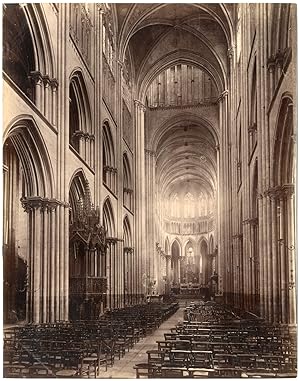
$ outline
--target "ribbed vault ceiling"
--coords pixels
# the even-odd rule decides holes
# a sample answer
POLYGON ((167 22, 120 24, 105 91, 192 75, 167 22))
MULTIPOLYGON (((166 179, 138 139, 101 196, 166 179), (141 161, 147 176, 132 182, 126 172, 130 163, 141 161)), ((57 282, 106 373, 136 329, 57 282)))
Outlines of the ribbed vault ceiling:
MULTIPOLYGON (((137 98, 144 102, 148 87, 157 76, 165 70, 175 65, 182 64, 196 66, 207 73, 214 83, 219 95, 226 89, 229 72, 228 50, 234 42, 231 38, 232 32, 232 24, 231 15, 235 5, 227 4, 135 4, 129 5, 117 4, 117 14, 119 22, 119 43, 123 50, 123 57, 130 51, 132 59, 131 66, 133 70, 132 77, 134 81, 137 98)), ((212 197, 216 197, 217 181, 217 155, 216 148, 218 144, 208 125, 186 121, 179 120, 161 135, 156 145, 156 179, 158 188, 163 198, 168 198, 172 193, 181 187, 191 186, 203 191, 212 197)))
POLYGON ((157 184, 159 189, 161 189, 163 197, 168 197, 179 183, 194 183, 202 187, 205 192, 213 197, 215 193, 217 177, 217 168, 215 143, 214 138, 206 127, 195 124, 184 124, 178 123, 166 132, 161 138, 158 144, 156 155, 157 159, 156 164, 157 184))

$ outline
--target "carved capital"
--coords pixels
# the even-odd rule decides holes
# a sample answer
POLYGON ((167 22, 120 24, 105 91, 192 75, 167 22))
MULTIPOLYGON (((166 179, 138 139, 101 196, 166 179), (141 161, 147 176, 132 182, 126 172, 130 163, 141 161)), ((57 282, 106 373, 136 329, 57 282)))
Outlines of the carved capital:
POLYGON ((251 134, 255 133, 256 131, 257 133, 257 123, 255 122, 249 127, 248 128, 248 132, 251 134))
POLYGON ((124 247, 124 249, 123 249, 125 254, 130 254, 128 255, 133 254, 133 248, 131 247, 124 247))
POLYGON ((244 235, 240 233, 240 234, 233 235, 232 238, 234 239, 241 240, 243 236, 244 235))
POLYGON ((96 5, 97 9, 100 14, 105 14, 106 11, 104 3, 97 3, 96 5))
POLYGON ((134 102, 134 103, 136 107, 144 112, 146 111, 146 106, 140 101, 135 99, 134 102))
POLYGON ((264 195, 272 199, 281 199, 285 198, 290 197, 294 194, 295 190, 295 188, 294 184, 285 184, 281 186, 277 186, 270 188, 264 192, 264 195))
POLYGON ((50 77, 47 75, 46 75, 42 77, 43 83, 45 87, 50 87, 51 83, 50 77))
POLYGON ((54 199, 43 198, 41 197, 36 196, 34 197, 25 197, 21 198, 21 202, 22 206, 26 212, 29 212, 36 209, 41 209, 41 211, 53 211, 62 203, 54 199))
POLYGON ((234 45, 232 45, 232 46, 228 48, 227 53, 227 54, 230 60, 231 58, 232 60, 232 56, 233 57, 236 46, 234 45))
POLYGON ((258 219, 256 218, 247 218, 249 219, 245 219, 242 223, 244 224, 242 225, 249 225, 247 224, 252 225, 257 225, 258 223, 258 219))
POLYGON ((56 91, 58 87, 58 80, 55 78, 53 78, 52 80, 51 78, 50 85, 53 91, 56 91))
POLYGON ((128 188, 124 187, 123 190, 124 192, 128 194, 132 194, 133 193, 133 189, 128 188))
POLYGON ((85 137, 85 133, 83 131, 79 130, 78 130, 74 132, 72 137, 76 137, 80 139, 84 138, 85 137))
POLYGON ((283 193, 286 197, 290 197, 294 195, 295 191, 295 185, 293 184, 286 184, 281 187, 282 194, 283 193))
POLYGON ((267 62, 267 66, 269 71, 272 72, 274 69, 276 61, 275 56, 276 55, 272 55, 268 58, 267 62))
POLYGON ((229 92, 228 90, 224 90, 217 99, 218 104, 219 103, 221 102, 228 96, 229 92))
POLYGON ((153 157, 157 156, 156 155, 155 151, 149 149, 145 149, 145 153, 150 156, 153 157))
POLYGON ((43 83, 43 78, 42 74, 38 71, 31 71, 29 75, 29 77, 33 82, 36 86, 37 85, 41 86, 43 83))
POLYGON ((111 245, 113 245, 117 244, 117 239, 112 237, 110 237, 106 239, 106 242, 111 245))

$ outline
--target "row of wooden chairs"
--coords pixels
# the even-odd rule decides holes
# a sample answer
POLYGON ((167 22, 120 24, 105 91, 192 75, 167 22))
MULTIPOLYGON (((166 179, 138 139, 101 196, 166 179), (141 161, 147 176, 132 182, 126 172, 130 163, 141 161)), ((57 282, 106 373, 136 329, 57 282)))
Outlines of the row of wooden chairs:
POLYGON ((164 335, 166 339, 157 341, 158 346, 157 350, 148 351, 148 362, 143 364, 136 364, 137 378, 145 377, 152 378, 181 378, 234 377, 280 377, 292 377, 296 374, 297 362, 295 348, 296 341, 294 336, 290 336, 287 330, 265 323, 258 319, 255 326, 255 319, 239 319, 236 315, 231 321, 227 320, 228 310, 224 312, 225 319, 220 319, 222 306, 217 306, 212 303, 207 305, 203 303, 206 311, 205 317, 212 316, 215 308, 218 312, 215 321, 193 321, 187 320, 177 325, 164 335), (206 312, 210 309, 211 313, 206 312))
POLYGON ((44 378, 51 377, 97 377, 102 367, 106 370, 108 366, 113 366, 116 356, 120 359, 128 351, 143 337, 165 319, 168 314, 173 313, 177 310, 178 305, 160 306, 165 307, 162 313, 158 305, 152 306, 146 305, 133 307, 107 313, 97 321, 58 322, 43 324, 29 324, 25 326, 11 328, 4 331, 4 377, 34 377, 39 375, 44 378))

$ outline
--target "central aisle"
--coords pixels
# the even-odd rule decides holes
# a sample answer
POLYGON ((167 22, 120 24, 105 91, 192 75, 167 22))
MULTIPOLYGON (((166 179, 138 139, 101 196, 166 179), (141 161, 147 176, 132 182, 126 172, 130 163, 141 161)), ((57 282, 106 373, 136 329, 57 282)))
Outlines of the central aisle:
POLYGON ((109 367, 107 372, 102 368, 100 372, 99 378, 136 378, 136 372, 133 368, 135 364, 139 363, 143 363, 148 361, 148 357, 146 351, 150 350, 157 349, 157 340, 164 340, 164 333, 169 332, 171 328, 175 326, 179 321, 183 321, 183 314, 184 308, 179 308, 179 310, 167 320, 157 329, 151 334, 142 339, 128 352, 126 352, 125 356, 119 360, 115 358, 115 363, 113 367, 109 367))

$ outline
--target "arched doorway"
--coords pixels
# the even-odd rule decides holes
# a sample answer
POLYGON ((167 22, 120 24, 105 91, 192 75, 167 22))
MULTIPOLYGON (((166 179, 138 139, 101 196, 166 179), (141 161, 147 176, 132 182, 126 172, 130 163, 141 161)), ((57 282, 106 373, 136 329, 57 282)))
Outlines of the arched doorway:
POLYGON ((4 224, 3 247, 4 284, 3 288, 4 300, 4 322, 14 322, 25 319, 29 322, 44 322, 55 319, 49 305, 54 303, 54 278, 50 274, 55 272, 55 263, 48 258, 53 257, 54 244, 53 240, 55 227, 55 216, 57 204, 53 198, 53 185, 52 170, 44 144, 38 132, 38 128, 31 119, 22 119, 11 127, 4 142, 3 153, 3 166, 4 170, 3 187, 4 192, 3 205, 4 212, 3 217, 4 224))

